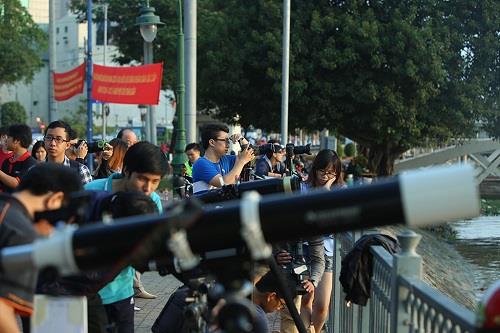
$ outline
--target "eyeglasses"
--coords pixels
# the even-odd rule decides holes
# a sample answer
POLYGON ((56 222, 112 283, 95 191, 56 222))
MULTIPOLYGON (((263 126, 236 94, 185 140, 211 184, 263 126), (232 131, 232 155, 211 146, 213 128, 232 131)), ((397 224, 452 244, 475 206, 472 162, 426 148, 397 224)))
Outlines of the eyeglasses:
POLYGON ((323 176, 325 175, 329 178, 333 178, 337 177, 337 176, 336 172, 333 172, 322 169, 318 170, 317 169, 318 173, 319 173, 323 176))
POLYGON ((230 142, 230 139, 228 138, 224 139, 216 138, 213 140, 224 142, 227 144, 231 143, 230 142))
POLYGON ((283 299, 280 298, 279 300, 280 304, 280 309, 284 309, 286 308, 286 304, 283 299))
POLYGON ((53 140, 57 143, 55 144, 62 144, 63 142, 67 142, 70 140, 66 140, 59 136, 55 137, 48 135, 44 137, 44 141, 47 143, 51 143, 53 140))

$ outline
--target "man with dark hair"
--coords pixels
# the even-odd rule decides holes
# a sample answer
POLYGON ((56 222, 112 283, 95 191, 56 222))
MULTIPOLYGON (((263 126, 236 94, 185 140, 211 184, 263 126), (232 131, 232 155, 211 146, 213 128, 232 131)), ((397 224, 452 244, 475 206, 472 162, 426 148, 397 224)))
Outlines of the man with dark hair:
POLYGON ((138 191, 150 196, 158 206, 161 211, 162 208, 160 198, 155 192, 162 178, 169 172, 170 168, 167 158, 158 147, 148 142, 139 142, 128 149, 125 155, 123 163, 123 169, 121 174, 116 173, 107 178, 95 180, 85 186, 86 189, 97 190, 103 190, 115 192, 122 191, 138 191))
POLYGON ((137 136, 133 130, 132 128, 124 128, 120 130, 117 135, 117 138, 120 139, 126 143, 128 143, 127 144, 129 148, 138 142, 138 140, 137 136))
POLYGON ((219 188, 226 184, 235 184, 246 163, 250 162, 255 158, 253 149, 249 149, 248 141, 239 134, 234 134, 229 137, 229 130, 227 126, 220 124, 209 124, 204 127, 201 134, 203 147, 205 151, 205 155, 197 160, 193 167, 193 193, 202 193, 214 188, 219 188), (234 143, 238 142, 242 145, 248 145, 237 156, 233 155, 227 155, 230 141, 234 143))
MULTIPOLYGON (((284 295, 283 295, 278 286, 278 281, 272 272, 269 271, 256 283, 253 295, 253 302, 255 306, 257 314, 256 320, 254 323, 254 333, 269 333, 269 324, 265 313, 271 313, 275 311, 280 310, 285 307, 284 295)), ((295 282, 290 278, 289 274, 282 273, 286 284, 284 287, 287 288, 292 298, 293 298, 297 295, 295 282)))
POLYGON ((44 138, 44 142, 47 153, 47 161, 49 162, 61 164, 74 169, 77 170, 81 178, 82 184, 86 184, 92 181, 92 177, 90 171, 86 165, 70 160, 65 154, 66 150, 70 147, 70 135, 72 131, 71 127, 64 121, 57 120, 50 123, 47 128, 44 138))
POLYGON ((194 164, 201 156, 201 146, 197 143, 191 143, 186 145, 185 152, 189 160, 185 162, 186 172, 187 177, 192 177, 192 169, 194 164))
MULTIPOLYGON (((156 192, 162 178, 168 173, 170 168, 166 157, 160 149, 160 148, 148 142, 139 142, 128 149, 125 155, 123 163, 123 169, 121 174, 113 174, 107 178, 98 179, 86 185, 85 188, 91 190, 103 190, 113 192, 126 192, 137 191, 149 196, 156 204, 160 213, 163 210, 160 198, 156 192)), ((134 272, 130 277, 130 270, 124 269, 117 278, 118 279, 99 291, 104 304, 110 304, 134 296, 134 292, 129 291, 135 283, 135 293, 136 297, 147 298, 155 298, 156 296, 145 291, 140 280, 140 274, 136 273, 135 282, 134 279, 134 272)))
MULTIPOLYGON (((74 170, 50 163, 40 163, 31 168, 22 180, 14 193, 10 196, 4 194, 0 195, 0 248, 32 243, 37 236, 33 222, 34 217, 36 213, 60 208, 71 192, 81 190, 81 183, 77 174, 74 170)), ((15 315, 29 316, 32 312, 32 301, 37 275, 36 271, 28 268, 21 273, 11 273, 7 271, 0 273, 0 332, 19 332, 15 315)))
POLYGON ((14 154, 11 157, 3 161, 2 165, 0 165, 0 192, 12 192, 19 184, 22 178, 31 167, 37 163, 28 151, 28 147, 30 146, 32 139, 31 128, 24 124, 17 124, 9 126, 7 133, 6 147, 14 154))
POLYGON ((270 178, 279 178, 283 176, 285 170, 282 163, 286 157, 285 147, 278 142, 270 140, 267 146, 268 148, 263 156, 258 159, 255 166, 255 174, 261 177, 270 178))
POLYGON ((7 133, 7 127, 0 127, 0 166, 2 165, 4 160, 9 158, 11 157, 13 153, 7 149, 6 145, 7 133))

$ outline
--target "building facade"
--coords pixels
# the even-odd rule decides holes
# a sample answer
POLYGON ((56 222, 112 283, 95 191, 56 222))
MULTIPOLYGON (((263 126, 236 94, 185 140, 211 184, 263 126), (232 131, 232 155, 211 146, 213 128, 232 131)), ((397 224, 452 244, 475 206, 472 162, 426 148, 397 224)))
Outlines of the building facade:
MULTIPOLYGON (((78 23, 75 15, 69 11, 69 0, 55 0, 55 8, 56 24, 55 28, 56 60, 56 72, 61 73, 72 69, 84 62, 87 44, 87 24, 78 23)), ((28 119, 28 124, 35 129, 42 123, 46 124, 49 120, 49 111, 50 107, 49 96, 50 79, 49 74, 49 57, 47 51, 42 56, 44 66, 35 76, 32 82, 28 84, 21 83, 0 87, 0 104, 11 101, 18 101, 25 107, 28 119)), ((137 127, 142 125, 141 110, 135 105, 110 104, 107 120, 107 127, 117 128, 131 126, 137 127)), ((171 90, 160 91, 160 103, 157 107, 157 117, 158 125, 171 128, 175 110, 172 101, 176 98, 171 90)), ((114 45, 108 45, 106 49, 106 62, 104 62, 104 47, 102 43, 103 38, 96 39, 97 25, 103 22, 97 22, 93 27, 93 63, 110 66, 121 66, 112 60, 119 53, 114 45), (97 45, 96 41, 102 42, 97 45)), ((26 7, 34 20, 44 31, 48 32, 49 14, 49 0, 21 0, 22 5, 26 7)), ((62 102, 56 102, 56 115, 58 119, 69 117, 82 109, 86 109, 86 87, 84 93, 62 102)), ((101 127, 102 121, 100 105, 94 105, 94 124, 101 127)))

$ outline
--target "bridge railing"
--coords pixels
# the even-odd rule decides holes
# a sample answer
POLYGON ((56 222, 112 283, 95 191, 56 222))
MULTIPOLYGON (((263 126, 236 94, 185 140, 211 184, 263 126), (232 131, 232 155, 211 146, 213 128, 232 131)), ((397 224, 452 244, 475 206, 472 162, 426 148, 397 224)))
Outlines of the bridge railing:
POLYGON ((329 320, 326 332, 381 333, 422 332, 435 333, 455 332, 460 333, 475 332, 475 314, 457 303, 422 281, 422 259, 415 251, 421 236, 411 231, 404 231, 397 236, 401 246, 402 252, 391 256, 382 246, 372 246, 373 264, 370 300, 366 306, 346 303, 344 293, 338 279, 340 273, 341 261, 352 248, 356 240, 362 236, 359 232, 336 234, 335 239, 335 262, 334 281, 329 320))

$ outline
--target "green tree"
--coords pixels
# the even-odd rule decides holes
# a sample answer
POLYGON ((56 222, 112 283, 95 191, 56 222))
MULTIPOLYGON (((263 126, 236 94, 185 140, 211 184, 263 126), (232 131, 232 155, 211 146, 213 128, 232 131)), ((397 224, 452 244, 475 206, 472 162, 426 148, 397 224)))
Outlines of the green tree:
MULTIPOLYGON (((500 3, 494 0, 453 2, 434 0, 412 1, 360 1, 323 0, 317 1, 296 0, 292 3, 291 30, 289 128, 323 129, 328 128, 359 143, 368 154, 370 170, 380 175, 391 174, 395 158, 411 147, 425 144, 442 143, 451 138, 473 136, 479 120, 491 131, 500 129, 498 104, 500 68, 499 51, 500 3)), ((221 119, 230 122, 237 113, 243 126, 253 125, 268 130, 278 130, 280 117, 282 0, 198 0, 198 102, 201 109, 210 111, 221 119)), ((122 23, 113 33, 120 49, 124 54, 120 61, 140 60, 142 39, 133 24, 139 10, 139 2, 110 0, 110 13, 115 12, 113 20, 122 23)), ((154 4, 160 17, 168 25, 160 30, 156 42, 155 58, 165 63, 165 84, 175 86, 175 36, 177 27, 174 1, 158 0, 154 4)))
POLYGON ((26 111, 22 104, 16 101, 13 101, 2 104, 1 111, 0 121, 2 126, 9 126, 13 124, 24 124, 27 122, 27 118, 26 111))
POLYGON ((32 19, 27 10, 20 4, 19 0, 3 0, 0 4, 0 45, 0 86, 7 84, 11 84, 23 80, 29 83, 33 78, 34 74, 43 66, 41 54, 46 48, 46 35, 32 19))

